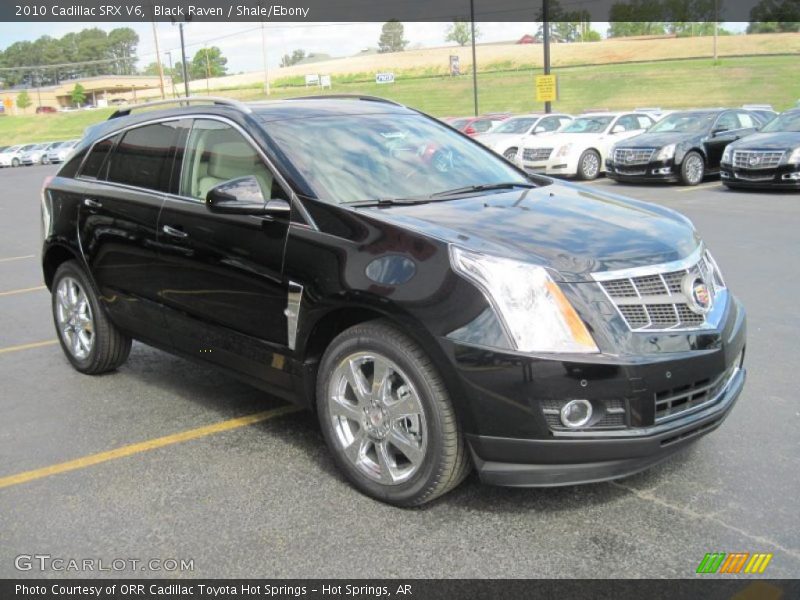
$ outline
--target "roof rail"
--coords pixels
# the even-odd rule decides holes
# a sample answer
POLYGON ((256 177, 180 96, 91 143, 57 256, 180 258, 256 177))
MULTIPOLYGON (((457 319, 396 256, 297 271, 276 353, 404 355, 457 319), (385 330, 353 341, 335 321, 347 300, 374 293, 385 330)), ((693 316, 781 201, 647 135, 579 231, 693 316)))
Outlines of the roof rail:
POLYGON ((376 96, 353 94, 325 94, 321 95, 303 96, 290 98, 290 100, 314 100, 337 99, 348 99, 366 101, 385 103, 403 107, 403 104, 384 98, 376 96))
POLYGON ((130 115, 131 111, 157 106, 175 104, 188 106, 193 103, 201 103, 224 106, 230 106, 238 109, 244 112, 251 112, 250 107, 240 101, 227 98, 208 96, 191 96, 189 97, 161 100, 138 104, 124 107, 117 110, 109 116, 108 120, 130 115))

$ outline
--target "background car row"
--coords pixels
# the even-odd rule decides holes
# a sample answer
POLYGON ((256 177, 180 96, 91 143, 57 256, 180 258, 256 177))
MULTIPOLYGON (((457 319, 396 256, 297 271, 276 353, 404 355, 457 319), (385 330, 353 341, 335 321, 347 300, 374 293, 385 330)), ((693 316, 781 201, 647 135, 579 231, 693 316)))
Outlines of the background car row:
POLYGON ((50 142, 34 144, 21 144, 12 146, 0 147, 0 167, 7 167, 30 166, 38 164, 63 163, 80 140, 67 140, 69 141, 50 142))
MULTIPOLYGON (((628 112, 588 111, 578 116, 536 113, 507 117, 473 137, 529 172, 591 180, 604 173, 619 183, 676 182, 691 186, 697 185, 709 176, 720 175, 725 186, 741 188, 756 187, 800 189, 800 108, 791 109, 779 115, 767 105, 746 105, 741 108, 722 108, 683 110, 638 109, 628 112)), ((486 122, 492 119, 489 115, 471 120, 486 122)), ((451 126, 459 121, 450 119, 451 126)))

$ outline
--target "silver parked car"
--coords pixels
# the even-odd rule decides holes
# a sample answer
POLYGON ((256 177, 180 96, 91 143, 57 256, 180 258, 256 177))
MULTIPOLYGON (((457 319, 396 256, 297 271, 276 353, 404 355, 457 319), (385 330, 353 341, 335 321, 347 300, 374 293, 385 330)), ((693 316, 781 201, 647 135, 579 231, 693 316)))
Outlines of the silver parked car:
POLYGON ((54 143, 46 152, 42 160, 44 164, 50 163, 55 164, 65 162, 69 155, 80 140, 77 139, 54 143))

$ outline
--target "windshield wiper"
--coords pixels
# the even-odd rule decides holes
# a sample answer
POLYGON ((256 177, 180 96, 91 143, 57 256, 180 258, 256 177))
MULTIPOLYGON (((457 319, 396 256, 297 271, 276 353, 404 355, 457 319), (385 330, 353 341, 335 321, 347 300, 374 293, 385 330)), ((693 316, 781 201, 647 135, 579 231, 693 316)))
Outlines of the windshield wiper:
POLYGON ((426 198, 377 198, 344 203, 348 206, 361 207, 377 207, 407 205, 412 205, 430 202, 430 199, 426 198))
POLYGON ((532 188, 538 187, 536 184, 524 182, 501 182, 503 183, 485 184, 481 184, 452 189, 432 194, 430 197, 432 198, 457 195, 466 193, 487 191, 503 189, 509 189, 517 187, 532 188))

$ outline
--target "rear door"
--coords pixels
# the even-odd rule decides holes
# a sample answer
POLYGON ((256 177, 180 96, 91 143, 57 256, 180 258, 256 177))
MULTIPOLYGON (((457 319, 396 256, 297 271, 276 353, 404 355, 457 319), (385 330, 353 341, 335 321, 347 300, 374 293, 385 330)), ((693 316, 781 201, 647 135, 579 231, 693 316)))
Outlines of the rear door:
POLYGON ((172 120, 133 127, 113 137, 96 142, 77 175, 85 188, 79 211, 79 238, 84 256, 105 305, 113 321, 122 328, 147 341, 159 344, 169 344, 169 337, 164 328, 163 315, 159 305, 158 289, 153 285, 152 272, 158 265, 158 257, 156 229, 158 217, 171 176, 180 121, 172 120))
POLYGON ((158 239, 162 262, 157 292, 165 306, 174 345, 183 352, 211 360, 241 372, 278 385, 290 385, 289 377, 282 372, 283 360, 275 355, 285 353, 287 345, 287 309, 288 291, 282 280, 283 258, 289 224, 289 217, 218 214, 210 212, 204 202, 208 191, 218 184, 247 175, 256 176, 265 199, 280 198, 289 201, 288 191, 281 186, 252 139, 230 121, 198 117, 191 124, 184 147, 178 152, 182 163, 177 192, 167 197, 158 222, 158 239))

